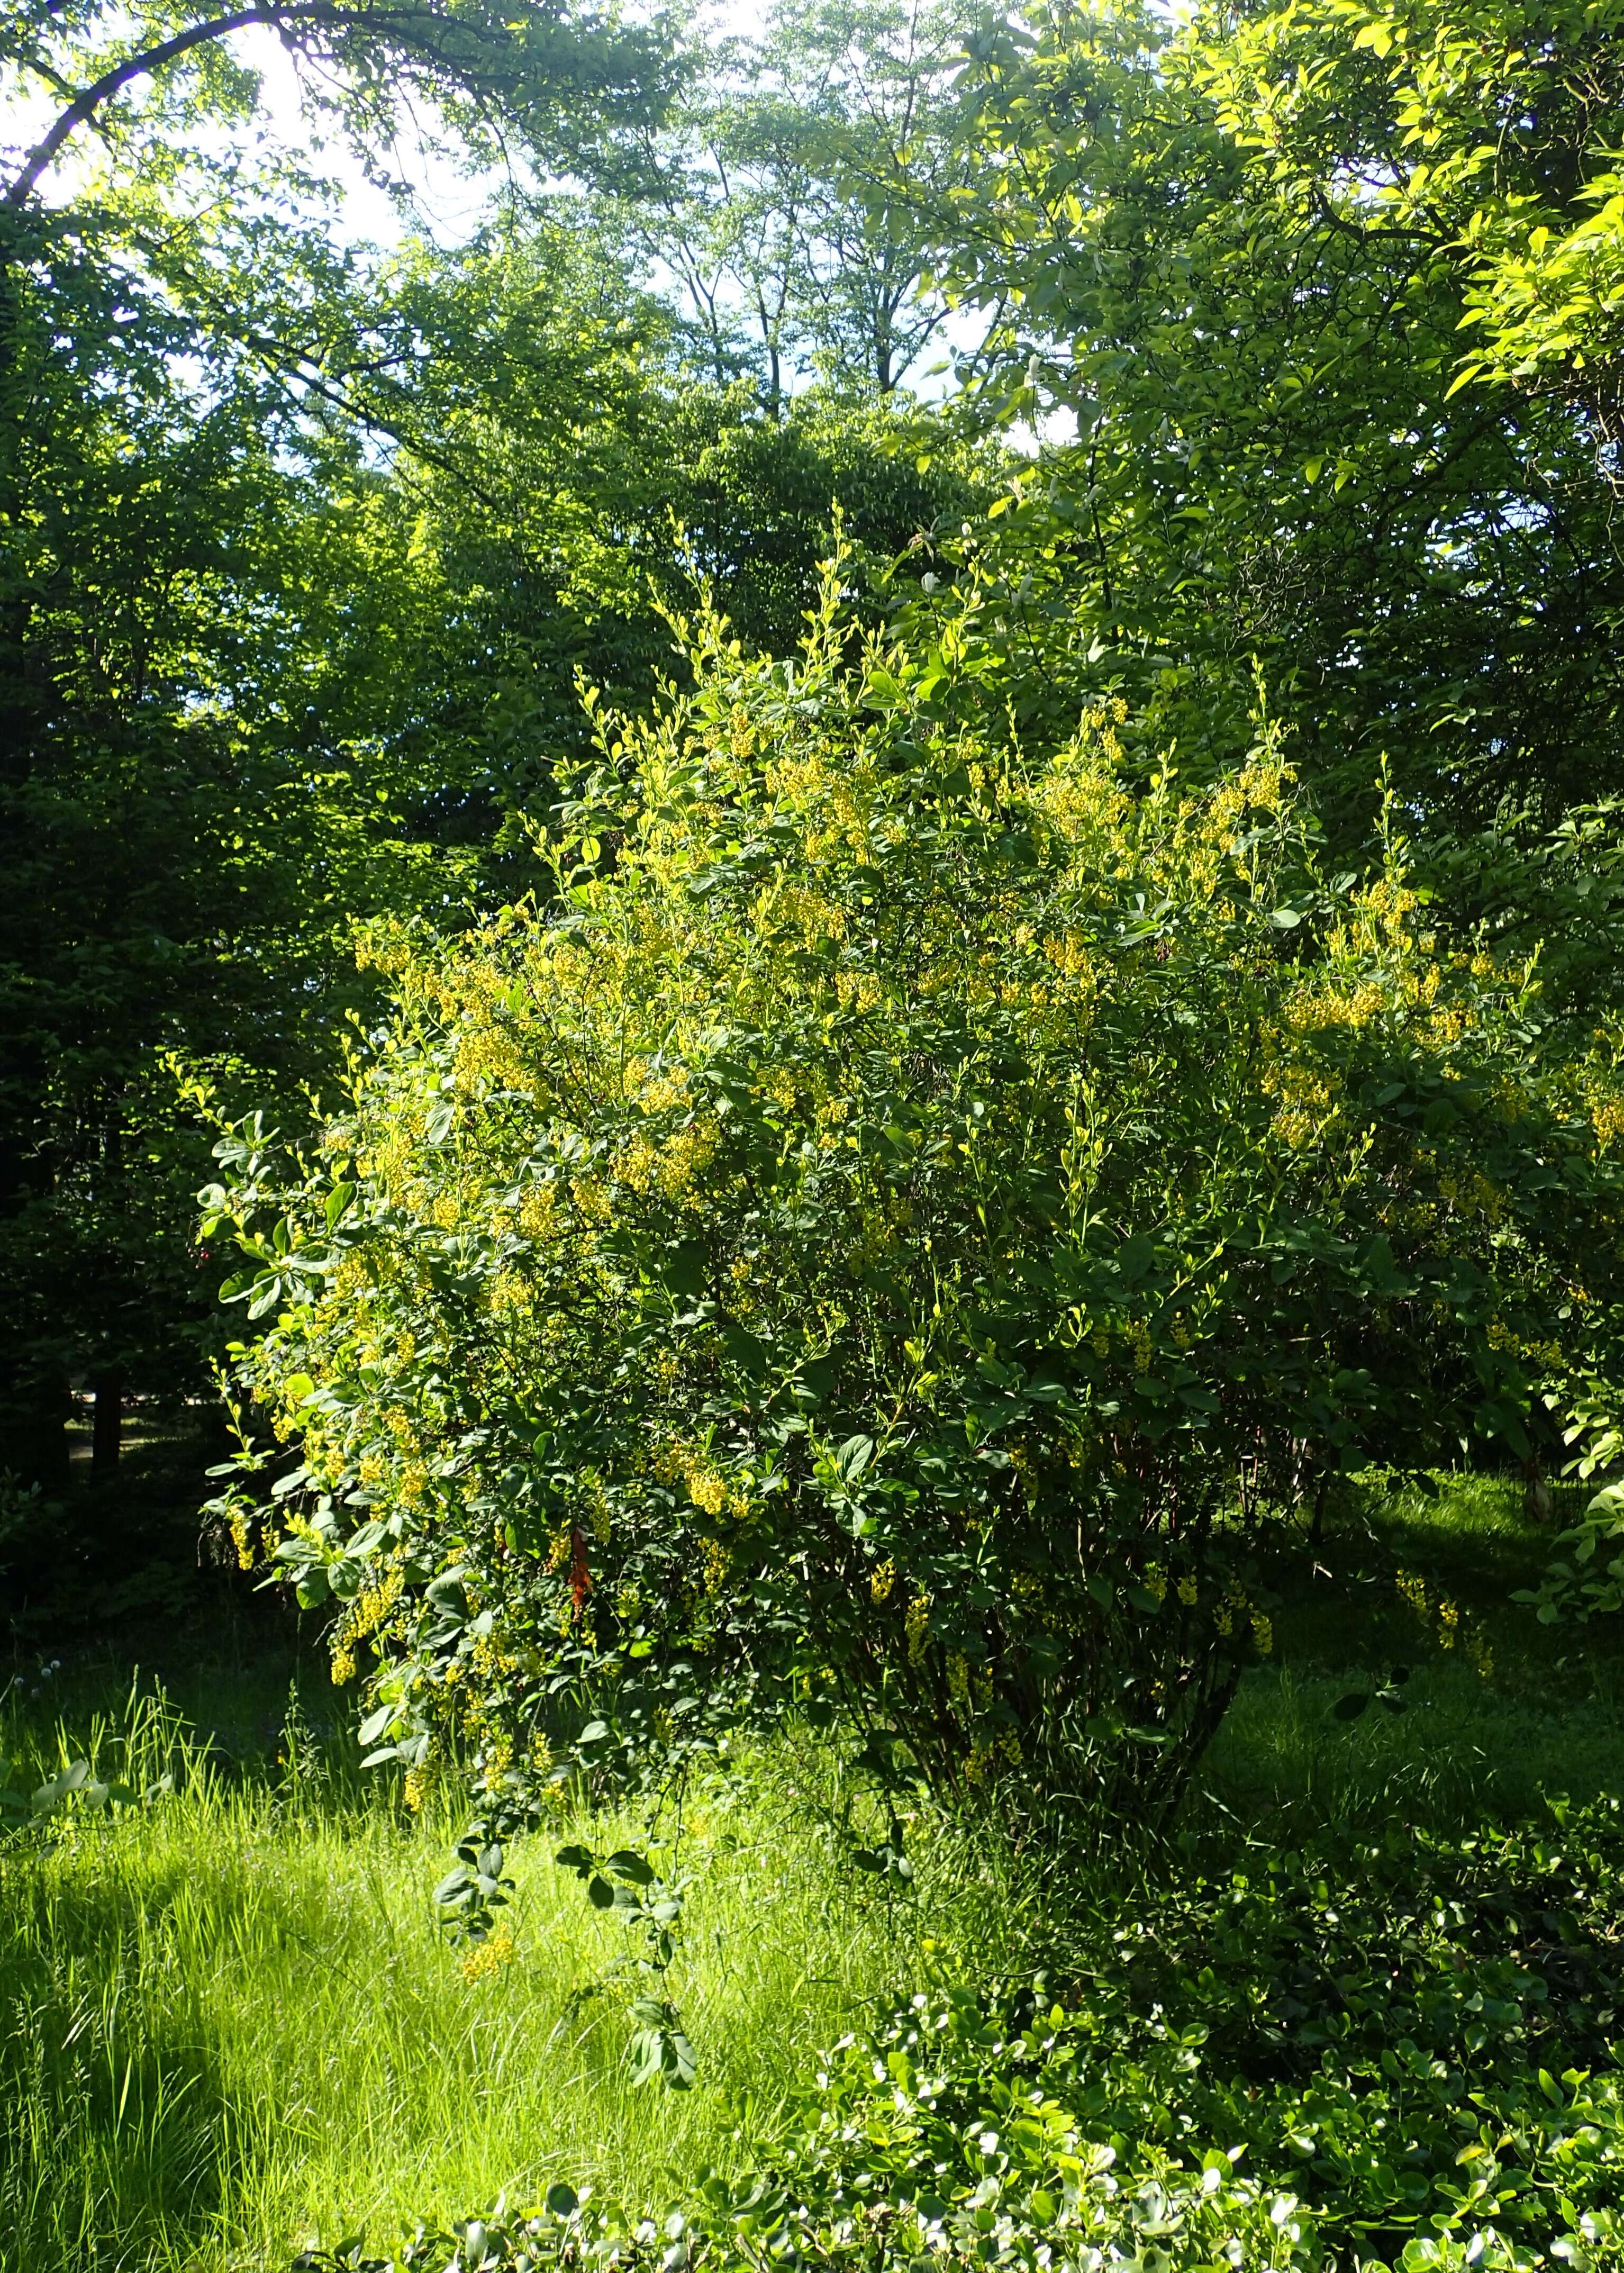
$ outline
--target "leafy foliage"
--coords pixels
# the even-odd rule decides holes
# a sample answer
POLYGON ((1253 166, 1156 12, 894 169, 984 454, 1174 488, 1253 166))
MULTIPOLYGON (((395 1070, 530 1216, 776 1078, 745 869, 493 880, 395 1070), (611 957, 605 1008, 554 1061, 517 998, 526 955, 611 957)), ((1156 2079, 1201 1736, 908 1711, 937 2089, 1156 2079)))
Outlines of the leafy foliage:
POLYGON ((885 446, 902 419, 816 401, 770 426, 739 399, 686 386, 670 356, 670 325, 604 247, 536 220, 522 242, 499 226, 453 256, 411 244, 392 259, 333 249, 319 213, 296 215, 246 161, 222 161, 181 183, 140 177, 72 212, 12 216, 0 392, 0 512, 12 533, 0 574, 0 817, 18 847, 0 926, 0 1007, 11 1040, 0 1074, 0 1259, 12 1296, 0 1330, 0 1444, 17 1471, 64 1494, 68 1383, 79 1375, 173 1407, 206 1390, 216 1277, 192 1237, 207 1148, 191 1091, 210 1084, 234 1110, 328 1079, 346 1016, 376 1005, 377 979, 355 969, 354 922, 385 912, 452 924, 498 900, 519 863, 515 810, 551 799, 553 758, 587 743, 574 681, 582 672, 626 704, 645 701, 671 658, 660 612, 707 574, 752 636, 777 652, 798 638, 831 501, 846 502, 865 589, 923 529, 969 509, 977 492, 968 456, 924 476, 885 446))
POLYGON ((158 154, 164 164, 201 120, 246 121, 257 107, 258 79, 229 49, 230 35, 253 25, 272 29, 300 68, 306 101, 340 121, 364 148, 390 142, 403 97, 431 107, 453 123, 467 146, 489 154, 500 147, 503 127, 526 131, 550 154, 578 153, 608 118, 640 122, 659 107, 670 56, 661 35, 528 0, 497 8, 478 0, 258 0, 243 11, 211 12, 180 0, 138 0, 135 7, 112 7, 104 0, 29 0, 9 12, 0 44, 0 69, 35 102, 47 99, 55 116, 5 179, 0 204, 7 217, 25 208, 78 130, 92 125, 127 165, 158 154))
POLYGON ((1592 1497, 1578 1523, 1563 1531, 1554 1542, 1551 1564, 1537 1588, 1517 1590, 1515 1599, 1532 1604, 1542 1623, 1554 1623, 1566 1615, 1587 1620, 1590 1616, 1615 1614, 1624 1608, 1624 1486, 1615 1482, 1605 1486, 1592 1497))
POLYGON ((697 358, 719 385, 745 371, 773 413, 814 374, 849 397, 888 396, 916 371, 947 322, 947 301, 923 274, 926 245, 910 205, 885 198, 901 161, 939 195, 964 178, 970 160, 953 131, 959 105, 953 90, 969 21, 963 9, 891 5, 891 0, 776 0, 756 37, 705 44, 690 35, 691 79, 679 99, 597 172, 614 197, 612 227, 640 249, 651 272, 670 274, 697 358), (872 204, 853 191, 859 183, 875 191, 872 204))
MULTIPOLYGON (((1612 152, 1624 136, 1616 10, 1589 6, 1327 4, 1196 11, 1175 30, 1157 11, 1035 11, 971 40, 964 134, 976 162, 947 196, 918 183, 950 291, 984 310, 992 334, 965 370, 987 417, 1038 419, 1053 439, 978 542, 984 626, 1020 714, 1044 717, 1114 689, 1165 720, 1187 755, 1223 762, 1260 659, 1338 848, 1358 847, 1364 784, 1380 752, 1426 837, 1542 832, 1614 792, 1618 566, 1610 535, 1618 256, 1612 152)), ((906 161, 889 193, 907 198, 906 161)))
POLYGON ((933 716, 930 672, 875 644, 849 668, 834 588, 799 664, 748 663, 712 629, 692 662, 696 686, 647 724, 603 724, 603 755, 546 846, 553 893, 448 950, 379 937, 401 1009, 355 1058, 350 1105, 302 1166, 250 1124, 222 1142, 212 1223, 233 1222, 251 1263, 235 1289, 263 1331, 238 1352, 237 1384, 286 1441, 267 1512, 233 1503, 309 1605, 335 1599, 340 1669, 379 1656, 370 1743, 412 1766, 466 1732, 493 1797, 575 1763, 614 1772, 679 1759, 722 1717, 757 1704, 855 1714, 878 1772, 975 1787, 1018 1766, 1028 1790, 1126 1796, 1148 1816, 1173 1799, 1254 1652, 1270 1647, 1269 1559, 1323 1482, 1381 1445, 1409 1466, 1473 1432, 1519 1447, 1537 1382, 1612 1332, 1617 1191, 1602 1069, 1542 1060, 1534 971, 1439 949, 1392 844, 1373 884, 1321 873, 1314 829, 1268 729, 1243 769, 1215 788, 1186 787, 1171 760, 1134 782, 1109 711, 1043 759, 1013 759, 933 716))

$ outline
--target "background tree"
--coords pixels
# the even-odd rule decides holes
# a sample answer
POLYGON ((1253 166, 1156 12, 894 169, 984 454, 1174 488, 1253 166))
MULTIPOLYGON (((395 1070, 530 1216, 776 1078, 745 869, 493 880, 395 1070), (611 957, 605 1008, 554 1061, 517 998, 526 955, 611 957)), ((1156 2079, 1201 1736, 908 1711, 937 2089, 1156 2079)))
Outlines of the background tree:
POLYGON ((640 251, 652 277, 674 280, 715 383, 748 371, 775 415, 797 386, 818 374, 839 391, 888 394, 919 372, 947 317, 945 298, 929 286, 926 243, 913 204, 883 197, 901 165, 944 196, 966 163, 950 132, 966 18, 961 10, 896 4, 855 8, 840 0, 792 0, 774 9, 759 40, 729 39, 700 51, 690 87, 667 114, 618 146, 626 156, 602 174, 619 194, 616 225, 640 251))
MULTIPOLYGON (((261 502, 285 538, 274 454, 291 440, 276 391, 260 388, 254 367, 288 364, 287 329, 271 352, 221 277, 172 303, 177 253, 210 270, 204 212, 212 195, 257 203, 263 245, 281 187, 251 184, 240 159, 211 166, 190 147, 197 135, 240 132, 254 113, 258 83, 228 41, 251 26, 273 29, 298 64, 306 96, 376 154, 408 101, 429 102, 471 148, 490 148, 504 131, 574 140, 662 100, 663 41, 522 2, 516 10, 274 0, 215 12, 155 1, 131 11, 77 0, 11 11, 0 42, 7 92, 40 110, 41 129, 9 162, 0 196, 0 520, 8 532, 4 595, 5 801, 29 848, 26 886, 8 904, 4 962, 15 1029, 0 1142, 0 1207, 14 1294, 0 1369, 0 1432, 24 1466, 59 1478, 67 1362, 88 1362, 102 1385, 101 1449, 116 1453, 116 1403, 133 1350, 161 1371, 174 1354, 174 1270, 132 1268, 125 1234, 145 1216, 172 1247, 182 1214, 143 1204, 137 1165, 154 1166, 152 1104, 133 1101, 129 1075, 163 1039, 220 1044, 184 1016, 183 967, 229 957, 213 852, 263 847, 288 777, 332 785, 342 768, 309 704, 265 783, 266 730, 285 693, 248 675, 271 660, 266 581, 286 599, 291 559, 238 517, 261 502), (63 153, 89 132, 114 166, 117 188, 53 209, 39 199, 63 153), (258 581, 254 599, 212 626, 222 587, 241 602, 258 581), (257 718, 232 715, 248 683, 257 718)), ((327 841, 327 889, 305 874, 279 912, 306 939, 341 864, 327 841)), ((280 815, 299 838, 331 839, 335 800, 323 792, 280 815)), ((367 837, 393 790, 382 782, 336 803, 367 837)), ((297 983, 279 993, 282 1021, 315 1005, 297 983)), ((322 376, 294 354, 305 395, 320 391, 322 376)))
POLYGON ((171 168, 187 129, 246 124, 258 101, 258 79, 228 45, 234 34, 256 26, 273 31, 298 67, 304 96, 333 116, 364 148, 388 149, 407 105, 429 104, 475 152, 497 149, 514 132, 554 153, 578 148, 613 122, 643 118, 662 100, 670 49, 661 33, 626 28, 600 15, 527 0, 497 7, 477 0, 264 0, 213 10, 181 0, 139 0, 134 8, 87 0, 23 0, 0 32, 0 65, 18 92, 47 108, 48 124, 9 168, 2 196, 9 212, 25 209, 75 136, 89 128, 123 166, 171 168))
POLYGON ((1608 361, 1602 285, 1545 361, 1513 320, 1536 271, 1571 259, 1605 265, 1612 160, 1623 124, 1615 22, 1608 11, 1530 7, 1202 11, 1174 34, 1153 16, 1046 13, 973 42, 976 164, 964 191, 936 205, 944 270, 956 290, 1001 314, 989 349, 968 371, 989 415, 1070 420, 1023 482, 982 588, 1029 700, 1073 704, 1116 684, 1216 764, 1238 745, 1255 663, 1283 707, 1334 838, 1357 838, 1379 754, 1422 834, 1463 839, 1489 829, 1530 846, 1618 789, 1620 573, 1612 489, 1598 470, 1608 361))
POLYGON ((204 1388, 216 1274, 189 1238, 203 1152, 196 1121, 176 1103, 171 1060, 244 1100, 329 1080, 344 1019, 374 1000, 349 944, 354 920, 386 911, 452 926, 531 881, 520 814, 549 804, 555 761, 585 740, 578 679, 640 702, 672 658, 660 613, 707 576, 752 637, 778 650, 796 643, 829 514, 838 503, 872 562, 887 563, 937 519, 972 509, 972 460, 921 474, 887 446, 887 416, 814 404, 763 424, 745 397, 693 386, 670 312, 630 281, 627 255, 580 225, 584 206, 502 223, 452 255, 415 240, 389 259, 334 246, 317 206, 291 214, 243 157, 189 161, 185 194, 150 173, 101 200, 17 219, 9 394, 5 816, 27 851, 0 924, 8 1027, 1 1233, 13 1297, 4 1339, 4 1461, 61 1485, 70 1383, 98 1384, 105 1466, 128 1395, 177 1402, 204 1388))

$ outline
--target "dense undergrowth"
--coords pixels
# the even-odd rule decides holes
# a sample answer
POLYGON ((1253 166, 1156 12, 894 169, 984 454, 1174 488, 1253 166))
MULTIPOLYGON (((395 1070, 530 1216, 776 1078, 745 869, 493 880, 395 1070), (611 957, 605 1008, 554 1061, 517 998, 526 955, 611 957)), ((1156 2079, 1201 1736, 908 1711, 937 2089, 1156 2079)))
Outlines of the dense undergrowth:
POLYGON ((1499 1487, 1468 1486, 1437 1508, 1375 1498, 1344 1516, 1332 1564, 1280 1613, 1281 1662, 1250 1676, 1171 1847, 1151 1853, 1123 1828, 1066 1842, 911 1812, 912 1892, 852 1869, 839 1749, 790 1737, 709 1783, 654 1828, 692 1884, 673 1984, 701 2062, 692 2092, 632 2085, 623 1932, 550 1857, 565 1837, 647 1842, 645 1817, 582 1818, 520 1851, 507 1933, 464 1962, 437 1938, 429 1899, 452 1824, 432 1799, 417 1819, 356 1778, 333 1706, 313 1691, 289 1714, 284 1667, 173 1675, 171 1705, 121 1706, 111 1665, 78 1664, 12 1687, 0 1742, 23 1782, 81 1752, 136 1796, 94 1813, 76 1804, 0 1849, 0 2265, 144 2273, 283 2268, 299 2248, 402 2259, 433 2267, 618 2254, 666 2266, 711 2260, 1183 2266, 1617 2261, 1624 2115, 1614 2053, 1624 2003, 1624 1846, 1616 1658, 1605 1642, 1540 1627, 1506 1600, 1542 1552, 1499 1487), (456 2224, 505 2196, 522 2215, 456 2224))

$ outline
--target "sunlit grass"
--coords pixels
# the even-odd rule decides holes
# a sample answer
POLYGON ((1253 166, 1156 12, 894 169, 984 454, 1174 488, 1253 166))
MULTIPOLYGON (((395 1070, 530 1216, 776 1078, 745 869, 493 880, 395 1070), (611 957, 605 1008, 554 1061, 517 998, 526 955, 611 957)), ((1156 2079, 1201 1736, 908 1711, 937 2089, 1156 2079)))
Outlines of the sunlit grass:
MULTIPOLYGON (((1104 1827, 1062 1865, 994 1820, 954 1827, 920 1808, 909 1833, 920 1871, 914 1900, 890 1903, 846 1859, 831 1805, 837 1754, 788 1737, 685 1799, 679 1864, 693 1877, 683 1952, 670 1984, 702 2060, 699 2087, 684 2095, 629 2082, 627 1937, 550 1858, 565 1839, 643 1844, 649 1827, 637 1813, 558 1827, 517 1851, 512 1959, 471 1981, 437 1932, 430 1894, 445 1868, 452 1821, 432 1806, 421 1820, 357 1773, 342 1731, 282 1730, 287 1665, 195 1677, 186 1696, 194 1743, 146 1682, 131 1715, 101 1674, 68 1670, 0 1707, 0 1744, 31 1781, 83 1749, 139 1790, 168 1774, 177 1789, 117 1814, 65 1817, 56 1842, 0 1851, 0 2265, 9 2273, 281 2273, 296 2247, 362 2230, 383 2247, 420 2216, 451 2217, 562 2179, 654 2207, 684 2194, 704 2166, 745 2165, 824 2047, 914 1985, 1066 1966, 1156 1864, 1128 1827, 1104 1827)), ((1186 1808, 1184 1828, 1209 1862, 1239 1848, 1525 1815, 1551 1790, 1582 1797, 1624 1781, 1616 1642, 1607 1632, 1539 1630, 1505 1595, 1543 1550, 1508 1488, 1471 1482, 1430 1506, 1370 1496, 1348 1516, 1326 1572, 1282 1607, 1279 1662, 1250 1672, 1186 1808), (1487 1677, 1393 1592, 1395 1571, 1421 1570, 1435 1601, 1458 1597, 1493 1664, 1487 1677), (1337 1699, 1382 1684, 1402 1657, 1403 1710, 1337 1719, 1337 1699)))
MULTIPOLYGON (((924 1843, 918 1899, 902 1909, 871 1893, 839 1858, 833 1830, 801 1803, 794 1752, 782 1749, 740 1782, 689 1800, 679 1860, 694 1876, 683 1954, 670 1982, 702 2060, 701 2088, 686 2094, 630 2085, 625 1935, 550 1858, 557 1839, 532 1838, 517 1852, 510 1961, 471 1982, 435 1930, 430 1890, 445 1868, 446 1828, 262 1782, 232 1789, 209 1778, 123 1817, 80 1819, 51 1851, 0 1863, 4 1924, 0 1950, 0 2262, 20 2268, 281 2266, 303 2240, 361 2227, 391 2238, 419 2213, 453 2214, 565 2177, 658 2202, 771 2127, 785 2090, 874 1998, 939 1973, 962 1977, 1017 1953, 1022 1910, 997 1847, 939 1830, 924 1843)), ((630 1815, 587 1827, 601 1844, 639 1841, 647 1827, 630 1815)))

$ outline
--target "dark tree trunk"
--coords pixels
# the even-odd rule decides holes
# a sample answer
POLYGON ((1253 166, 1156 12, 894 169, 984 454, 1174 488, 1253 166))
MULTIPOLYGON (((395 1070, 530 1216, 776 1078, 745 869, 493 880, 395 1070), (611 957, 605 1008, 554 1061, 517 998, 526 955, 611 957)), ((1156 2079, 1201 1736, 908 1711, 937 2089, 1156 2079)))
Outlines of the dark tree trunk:
POLYGON ((23 1379, 0 1377, 0 1469, 9 1469, 24 1487, 38 1484, 49 1496, 56 1497, 67 1490, 70 1477, 68 1428, 70 1400, 67 1378, 32 1372, 23 1379))
POLYGON ((123 1388, 120 1377, 111 1373, 97 1376, 93 1384, 94 1403, 92 1469, 94 1481, 108 1481, 116 1471, 122 1446, 123 1388))
POLYGON ((1545 1478, 1538 1450, 1532 1450, 1522 1464, 1523 1481, 1523 1511, 1530 1520, 1541 1525, 1549 1523, 1553 1517, 1554 1502, 1550 1486, 1545 1478))

